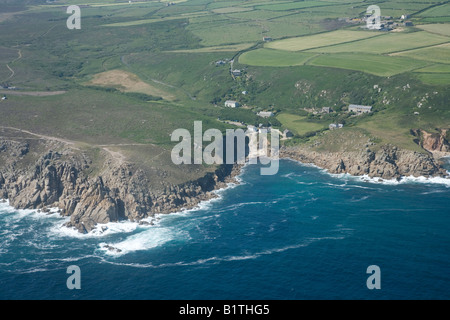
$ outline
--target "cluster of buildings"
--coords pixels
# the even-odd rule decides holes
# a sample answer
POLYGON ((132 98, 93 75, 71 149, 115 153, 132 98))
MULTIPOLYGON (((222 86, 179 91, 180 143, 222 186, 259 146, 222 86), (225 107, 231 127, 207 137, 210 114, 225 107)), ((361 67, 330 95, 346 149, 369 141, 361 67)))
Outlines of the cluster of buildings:
MULTIPOLYGON (((240 103, 234 100, 226 100, 224 106, 230 108, 236 108, 240 107, 240 103)), ((275 116, 275 115, 273 112, 269 111, 261 111, 257 113, 258 116, 264 118, 269 118, 275 116)))
MULTIPOLYGON (((407 27, 414 26, 413 22, 408 20, 410 16, 406 14, 404 14, 398 19, 394 19, 393 17, 389 16, 382 16, 381 19, 379 27, 377 29, 381 31, 391 31, 396 28, 402 26, 407 27)), ((369 17, 370 19, 370 15, 364 18, 363 21, 366 22, 369 17)))
MULTIPOLYGON (((391 16, 380 16, 380 23, 375 29, 382 31, 391 31, 399 27, 409 27, 414 25, 412 21, 408 20, 411 16, 407 14, 404 14, 399 17, 395 18, 391 16)), ((343 18, 339 20, 344 20, 348 23, 359 24, 364 23, 364 27, 363 25, 362 28, 367 28, 367 23, 368 19, 373 19, 373 16, 367 15, 363 18, 343 18)))

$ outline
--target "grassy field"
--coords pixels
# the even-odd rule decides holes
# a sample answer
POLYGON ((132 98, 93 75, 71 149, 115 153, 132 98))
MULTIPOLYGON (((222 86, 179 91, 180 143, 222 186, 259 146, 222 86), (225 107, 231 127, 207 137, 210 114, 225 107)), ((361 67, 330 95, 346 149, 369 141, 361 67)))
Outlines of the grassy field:
POLYGON ((328 53, 357 52, 377 54, 383 54, 396 52, 432 46, 450 41, 449 37, 433 34, 426 32, 414 32, 412 33, 386 33, 374 38, 366 39, 357 41, 353 41, 349 43, 336 45, 331 45, 326 47, 310 50, 316 52, 328 53))
POLYGON ((424 17, 441 17, 450 16, 450 4, 448 3, 445 4, 431 8, 420 13, 419 12, 419 16, 424 17))
POLYGON ((448 73, 421 73, 417 74, 417 77, 424 83, 430 85, 444 86, 448 86, 450 83, 450 72, 446 72, 448 73))
POLYGON ((307 121, 306 117, 299 116, 294 114, 282 113, 277 116, 277 118, 281 123, 283 127, 287 128, 297 135, 302 135, 323 129, 325 126, 322 124, 315 123, 313 122, 307 121))
POLYGON ((419 49, 414 50, 410 50, 393 54, 393 56, 401 56, 408 57, 420 60, 431 61, 431 62, 450 63, 450 43, 445 43, 447 44, 440 45, 419 49))
POLYGON ((239 63, 255 66, 261 66, 282 67, 291 66, 302 65, 310 59, 315 56, 315 54, 298 52, 289 52, 285 51, 281 52, 276 50, 262 48, 264 49, 261 49, 250 51, 243 54, 239 57, 239 63))
POLYGON ((342 30, 324 33, 315 35, 293 38, 277 41, 266 44, 267 49, 268 48, 280 50, 294 51, 298 51, 305 50, 315 48, 324 47, 342 43, 355 41, 357 40, 370 38, 375 36, 379 36, 379 34, 371 32, 364 31, 342 30))
POLYGON ((419 28, 428 32, 433 33, 434 33, 450 37, 450 24, 438 23, 439 24, 434 24, 418 25, 417 28, 419 28))
POLYGON ((413 70, 426 66, 428 63, 423 61, 419 61, 411 59, 399 57, 393 57, 371 54, 366 54, 343 53, 341 54, 327 54, 321 55, 316 58, 312 59, 309 63, 316 66, 341 68, 346 69, 360 71, 380 76, 387 77, 413 70))
POLYGON ((339 4, 339 2, 321 1, 301 1, 299 2, 288 2, 284 3, 268 4, 264 5, 256 6, 257 9, 267 10, 280 11, 284 11, 291 10, 308 8, 312 7, 331 6, 339 4))
POLYGON ((450 73, 450 64, 435 64, 419 69, 415 70, 415 72, 426 73, 450 73))
POLYGON ((135 74, 121 70, 115 70, 107 71, 93 76, 93 79, 86 83, 87 85, 98 86, 108 88, 114 88, 124 92, 128 92, 143 93, 150 96, 159 97, 170 101, 175 99, 175 96, 156 87, 144 82, 140 79, 135 74))
POLYGON ((173 51, 169 51, 167 52, 182 53, 204 53, 225 52, 239 52, 247 49, 253 46, 255 44, 253 43, 241 43, 243 44, 229 45, 217 46, 209 47, 205 47, 196 49, 178 50, 173 51))

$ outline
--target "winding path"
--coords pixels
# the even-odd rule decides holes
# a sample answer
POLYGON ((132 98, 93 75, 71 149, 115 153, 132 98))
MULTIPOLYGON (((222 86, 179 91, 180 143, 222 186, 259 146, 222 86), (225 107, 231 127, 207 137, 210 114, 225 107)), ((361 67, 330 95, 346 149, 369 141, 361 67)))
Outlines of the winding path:
MULTIPOLYGON (((126 162, 126 156, 119 151, 114 151, 108 148, 114 147, 135 146, 157 146, 149 143, 145 144, 139 143, 131 143, 127 144, 123 143, 117 144, 92 145, 92 147, 97 147, 102 149, 110 154, 112 158, 116 160, 120 163, 126 162)), ((16 131, 28 134, 36 137, 35 139, 49 140, 61 142, 70 145, 73 149, 80 150, 76 145, 82 143, 80 142, 66 139, 50 136, 34 133, 30 131, 14 127, 0 126, 0 128, 5 129, 16 131)), ((152 158, 153 160, 161 155, 166 151, 164 151, 152 158)), ((19 137, 23 139, 25 137, 19 137)))
MULTIPOLYGON (((15 73, 15 72, 9 65, 9 64, 6 64, 6 66, 11 73, 11 75, 4 81, 7 81, 14 77, 15 73)), ((22 58, 22 53, 20 49, 18 49, 18 58, 17 58, 10 62, 11 65, 12 64, 16 62, 22 58)))

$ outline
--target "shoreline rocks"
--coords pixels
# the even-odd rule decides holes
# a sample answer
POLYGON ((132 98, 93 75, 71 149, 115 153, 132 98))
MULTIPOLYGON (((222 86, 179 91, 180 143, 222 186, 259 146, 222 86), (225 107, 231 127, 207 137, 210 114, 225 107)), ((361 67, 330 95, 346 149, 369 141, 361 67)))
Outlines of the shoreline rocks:
MULTIPOLYGON (((28 143, 9 140, 0 140, 0 199, 9 199, 10 205, 18 209, 36 209, 47 212, 49 208, 58 208, 61 216, 70 216, 70 220, 65 226, 77 229, 79 233, 89 233, 99 224, 124 220, 139 222, 156 214, 167 214, 196 207, 199 203, 216 197, 214 191, 225 187, 231 182, 237 183, 235 177, 241 173, 241 165, 224 165, 196 180, 178 185, 166 185, 163 190, 154 190, 150 187, 149 178, 143 171, 131 164, 110 159, 104 162, 104 166, 97 174, 87 173, 92 161, 82 152, 76 151, 60 142, 44 142, 36 151, 28 143)), ((399 179, 404 176, 448 176, 431 154, 415 152, 386 144, 373 151, 368 148, 362 151, 344 152, 321 152, 302 146, 280 148, 280 158, 290 158, 305 163, 311 163, 335 174, 346 173, 356 176, 366 175, 372 178, 391 179, 399 179)))
POLYGON ((18 209, 33 209, 44 210, 48 207, 59 208, 61 216, 70 216, 70 220, 65 226, 75 228, 81 233, 87 233, 93 230, 97 224, 127 220, 138 222, 143 219, 159 214, 171 213, 195 207, 201 202, 216 197, 213 191, 224 187, 230 182, 234 181, 234 177, 240 173, 239 166, 224 165, 194 181, 179 185, 169 185, 163 190, 156 191, 149 188, 149 179, 142 170, 136 168, 131 164, 114 161, 106 161, 100 173, 92 177, 85 173, 85 169, 89 168, 90 160, 81 152, 76 152, 59 142, 46 143, 46 150, 33 162, 19 168, 24 158, 30 151, 29 146, 23 147, 26 143, 2 140, 0 144, 0 157, 2 152, 8 162, 0 168, 0 198, 9 200, 10 205, 18 209))
POLYGON ((321 152, 299 147, 282 147, 280 150, 280 157, 287 157, 305 163, 311 163, 326 170, 330 173, 335 174, 347 173, 354 176, 362 176, 366 175, 372 178, 380 178, 386 180, 396 179, 398 180, 405 176, 444 177, 448 176, 447 172, 440 165, 432 155, 408 150, 403 150, 391 145, 384 145, 374 152, 368 148, 366 150, 357 152, 321 152))

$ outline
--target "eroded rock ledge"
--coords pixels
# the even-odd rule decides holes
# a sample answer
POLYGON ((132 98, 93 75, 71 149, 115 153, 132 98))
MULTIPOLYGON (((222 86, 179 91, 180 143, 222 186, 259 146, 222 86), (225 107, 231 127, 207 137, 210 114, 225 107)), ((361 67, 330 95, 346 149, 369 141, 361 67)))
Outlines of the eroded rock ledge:
POLYGON ((299 147, 283 147, 280 151, 280 156, 293 159, 305 163, 311 163, 325 169, 332 174, 337 174, 346 173, 357 176, 361 176, 366 175, 372 178, 380 178, 388 180, 395 179, 399 179, 405 176, 423 177, 448 176, 447 171, 443 169, 435 158, 430 154, 423 153, 407 150, 403 150, 391 145, 385 145, 374 151, 368 148, 362 151, 356 152, 321 152, 299 147))
POLYGON ((18 209, 43 209, 53 207, 59 208, 62 215, 71 217, 66 226, 75 228, 82 233, 90 232, 98 223, 114 222, 125 219, 136 221, 150 217, 157 213, 169 213, 196 206, 199 202, 214 197, 213 190, 226 186, 240 170, 234 166, 223 166, 199 179, 182 185, 169 185, 160 191, 150 190, 148 178, 141 170, 137 169, 131 164, 109 160, 104 163, 104 167, 99 174, 86 173, 92 161, 82 152, 76 152, 57 141, 46 142, 43 153, 33 154, 28 143, 9 140, 0 140, 0 198, 9 199, 11 205, 18 209))

